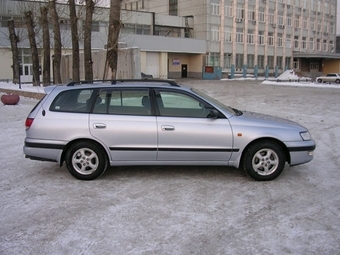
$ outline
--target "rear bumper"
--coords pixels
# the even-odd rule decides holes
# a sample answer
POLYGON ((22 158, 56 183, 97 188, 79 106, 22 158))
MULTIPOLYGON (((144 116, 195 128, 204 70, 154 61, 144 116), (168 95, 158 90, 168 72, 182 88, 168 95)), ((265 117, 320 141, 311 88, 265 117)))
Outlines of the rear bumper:
POLYGON ((65 145, 43 141, 43 142, 30 139, 26 139, 25 144, 23 148, 23 151, 25 155, 25 157, 34 160, 45 161, 49 161, 56 162, 60 163, 60 160, 64 146, 65 145))

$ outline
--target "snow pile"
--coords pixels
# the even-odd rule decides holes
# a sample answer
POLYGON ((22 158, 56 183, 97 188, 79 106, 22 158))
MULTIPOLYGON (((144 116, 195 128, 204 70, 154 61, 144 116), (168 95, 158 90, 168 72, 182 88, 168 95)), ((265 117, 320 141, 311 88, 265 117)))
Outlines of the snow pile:
POLYGON ((311 81, 311 79, 307 77, 303 77, 302 75, 297 73, 293 70, 286 70, 286 71, 281 74, 281 75, 276 78, 277 81, 311 81))

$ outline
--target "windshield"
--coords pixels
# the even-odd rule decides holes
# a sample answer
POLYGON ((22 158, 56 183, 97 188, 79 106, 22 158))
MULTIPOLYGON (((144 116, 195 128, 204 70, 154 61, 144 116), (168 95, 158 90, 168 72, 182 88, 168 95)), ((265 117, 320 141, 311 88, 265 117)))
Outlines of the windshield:
POLYGON ((219 107, 233 114, 238 115, 236 116, 242 115, 242 113, 241 111, 236 109, 229 106, 224 105, 224 104, 217 100, 213 98, 201 91, 197 89, 193 88, 190 89, 195 93, 199 95, 208 101, 212 102, 213 103, 219 107))

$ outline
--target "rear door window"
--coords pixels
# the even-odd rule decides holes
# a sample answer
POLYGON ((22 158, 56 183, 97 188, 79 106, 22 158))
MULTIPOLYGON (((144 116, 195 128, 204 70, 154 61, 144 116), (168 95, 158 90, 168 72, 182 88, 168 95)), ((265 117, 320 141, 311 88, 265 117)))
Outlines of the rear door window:
POLYGON ((96 105, 94 106, 93 113, 101 113, 121 115, 138 115, 151 116, 151 103, 149 95, 149 89, 143 89, 138 88, 134 89, 128 88, 126 89, 119 89, 105 90, 99 93, 96 105))

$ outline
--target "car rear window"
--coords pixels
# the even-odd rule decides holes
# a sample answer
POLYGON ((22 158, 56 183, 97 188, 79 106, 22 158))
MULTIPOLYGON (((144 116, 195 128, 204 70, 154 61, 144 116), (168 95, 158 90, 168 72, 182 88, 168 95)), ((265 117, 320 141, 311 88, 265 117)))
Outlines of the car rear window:
POLYGON ((50 109, 51 111, 68 112, 80 112, 80 113, 89 111, 90 98, 91 98, 93 91, 92 89, 82 89, 84 90, 78 89, 80 90, 72 90, 61 92, 55 99, 52 103, 50 109))

